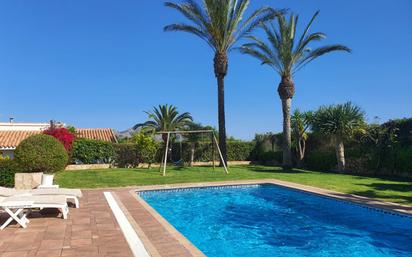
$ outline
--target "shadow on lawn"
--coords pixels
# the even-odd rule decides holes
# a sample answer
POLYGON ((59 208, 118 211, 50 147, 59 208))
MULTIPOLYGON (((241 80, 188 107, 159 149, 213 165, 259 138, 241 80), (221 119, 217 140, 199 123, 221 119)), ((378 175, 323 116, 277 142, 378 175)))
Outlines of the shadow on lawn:
POLYGON ((263 172, 270 173, 289 174, 295 174, 304 173, 304 171, 303 170, 295 169, 284 171, 281 167, 277 167, 263 166, 265 167, 257 166, 249 166, 248 169, 255 172, 263 172))
POLYGON ((397 192, 402 193, 408 192, 412 192, 412 184, 402 184, 380 183, 373 183, 368 185, 362 184, 358 184, 369 188, 371 189, 360 191, 361 190, 348 192, 351 194, 368 197, 373 198, 378 198, 391 200, 403 204, 412 205, 412 196, 409 196, 397 194, 397 192), (393 194, 384 192, 389 191, 395 192, 393 194))

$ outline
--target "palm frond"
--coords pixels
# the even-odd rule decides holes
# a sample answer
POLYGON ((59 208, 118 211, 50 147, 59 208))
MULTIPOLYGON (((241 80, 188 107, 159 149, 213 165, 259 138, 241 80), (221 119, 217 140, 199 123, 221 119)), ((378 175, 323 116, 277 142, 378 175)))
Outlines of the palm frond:
POLYGON ((174 131, 178 129, 182 128, 189 122, 193 120, 191 114, 187 112, 180 114, 175 106, 166 104, 164 105, 159 105, 158 107, 154 107, 152 111, 148 111, 144 112, 148 115, 149 120, 144 123, 140 124, 136 124, 133 128, 135 129, 140 128, 153 130, 158 131, 174 131))
POLYGON ((325 54, 336 51, 342 51, 350 53, 351 49, 343 45, 339 45, 338 44, 334 45, 330 45, 317 48, 316 49, 311 51, 305 56, 299 60, 297 64, 296 64, 293 72, 295 72, 299 70, 312 61, 325 54))
POLYGON ((193 24, 183 24, 181 23, 168 25, 163 29, 166 31, 181 31, 190 33, 195 35, 206 41, 209 46, 216 52, 225 53, 231 50, 237 42, 246 36, 257 26, 261 23, 274 18, 275 14, 275 10, 268 7, 262 7, 252 13, 247 19, 242 20, 250 3, 250 0, 203 0, 203 6, 198 5, 196 1, 192 0, 187 0, 181 3, 166 2, 165 5, 168 7, 176 10, 186 17, 193 24))
POLYGON ((263 63, 272 66, 282 76, 288 77, 293 75, 297 71, 315 59, 325 54, 335 51, 341 51, 350 52, 351 50, 345 46, 336 44, 320 47, 313 50, 308 47, 311 42, 316 41, 320 41, 326 37, 325 33, 319 32, 309 34, 310 29, 319 12, 316 12, 311 19, 298 41, 296 34, 299 16, 292 14, 287 18, 283 13, 276 14, 276 22, 268 22, 259 25, 266 35, 268 44, 255 37, 246 37, 250 42, 245 43, 242 47, 238 48, 242 53, 251 55, 263 63))

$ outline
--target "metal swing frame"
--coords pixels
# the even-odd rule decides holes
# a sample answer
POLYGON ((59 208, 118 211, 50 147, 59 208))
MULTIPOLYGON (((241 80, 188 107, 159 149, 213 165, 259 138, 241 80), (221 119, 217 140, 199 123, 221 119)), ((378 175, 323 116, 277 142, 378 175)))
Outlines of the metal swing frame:
POLYGON ((229 173, 228 168, 223 158, 217 139, 213 130, 200 130, 194 131, 196 130, 192 131, 164 131, 154 133, 162 135, 166 134, 167 136, 165 151, 164 155, 160 164, 160 170, 162 171, 162 175, 164 176, 166 175, 167 161, 169 147, 170 139, 170 135, 173 134, 184 134, 203 133, 210 133, 211 135, 212 144, 213 150, 212 159, 213 163, 213 167, 215 167, 214 145, 217 148, 221 162, 222 162, 225 172, 227 175, 229 173))

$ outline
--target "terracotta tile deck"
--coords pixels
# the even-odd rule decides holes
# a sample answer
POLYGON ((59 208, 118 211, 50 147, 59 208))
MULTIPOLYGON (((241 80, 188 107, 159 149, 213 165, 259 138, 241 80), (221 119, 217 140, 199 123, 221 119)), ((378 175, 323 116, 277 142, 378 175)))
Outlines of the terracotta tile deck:
MULTIPOLYGON (((80 209, 70 208, 69 219, 65 220, 57 217, 58 213, 52 210, 41 216, 37 213, 33 213, 28 228, 23 229, 15 225, 11 225, 4 230, 0 232, 0 257, 13 256, 26 257, 49 256, 65 256, 69 257, 82 256, 110 256, 129 257, 133 256, 125 239, 103 195, 103 191, 99 190, 93 191, 83 190, 84 196, 80 203, 80 209)), ((0 223, 4 223, 5 215, 0 215, 0 223)))
MULTIPOLYGON (((401 212, 407 215, 412 215, 412 207, 380 202, 369 198, 355 196, 297 184, 274 180, 261 180, 257 181, 200 183, 185 184, 98 190, 82 190, 84 195, 80 203, 80 209, 71 208, 68 221, 57 217, 57 212, 48 211, 41 217, 36 213, 30 218, 31 222, 26 230, 12 224, 0 233, 0 257, 13 256, 23 257, 28 256, 34 257, 39 256, 77 256, 128 257, 133 255, 103 194, 104 191, 112 192, 115 198, 148 251, 152 257, 205 257, 202 253, 169 224, 146 203, 136 195, 134 190, 161 189, 170 188, 236 184, 271 183, 307 191, 313 193, 367 205, 389 211, 401 212)), ((0 223, 3 223, 6 217, 0 213, 0 223)))

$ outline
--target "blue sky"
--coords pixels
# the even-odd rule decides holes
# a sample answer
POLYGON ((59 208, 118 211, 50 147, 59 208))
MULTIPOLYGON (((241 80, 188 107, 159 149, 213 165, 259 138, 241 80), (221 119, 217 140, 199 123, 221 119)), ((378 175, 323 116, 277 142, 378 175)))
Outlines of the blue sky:
MULTIPOLYGON (((78 127, 111 127, 121 131, 147 119, 143 111, 155 105, 166 103, 177 105, 179 110, 191 112, 196 120, 204 124, 217 125, 217 89, 212 66, 212 51, 199 39, 183 33, 166 33, 161 30, 165 24, 185 20, 175 12, 164 7, 161 0, 91 0, 57 1, 53 0, 33 1, 0 1, 0 121, 6 121, 11 115, 18 121, 47 121, 53 118, 78 127)), ((377 116, 383 121, 392 118, 411 117, 412 111, 412 0, 364 0, 252 0, 251 10, 263 5, 289 9, 299 14, 301 27, 305 25, 316 10, 322 11, 312 30, 325 32, 328 36, 324 43, 341 43, 353 48, 353 54, 335 53, 315 61, 299 72, 295 77, 296 93, 292 107, 307 110, 326 104, 340 103, 350 100, 363 107, 370 122, 377 116)), ((279 80, 277 74, 250 57, 234 52, 230 54, 229 74, 226 79, 226 110, 228 134, 243 139, 251 139, 256 132, 280 131, 282 118, 280 101, 276 91, 279 80)))

